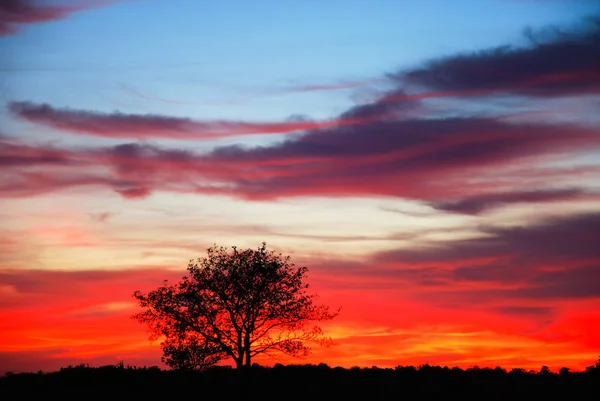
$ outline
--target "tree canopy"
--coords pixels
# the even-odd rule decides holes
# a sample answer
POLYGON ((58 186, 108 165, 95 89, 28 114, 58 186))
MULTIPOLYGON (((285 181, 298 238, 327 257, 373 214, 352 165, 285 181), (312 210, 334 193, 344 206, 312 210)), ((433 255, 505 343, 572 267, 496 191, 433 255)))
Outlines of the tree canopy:
POLYGON ((328 306, 316 304, 316 295, 307 293, 308 285, 305 280, 308 267, 297 267, 291 262, 291 258, 267 249, 265 242, 259 248, 240 250, 234 246, 229 253, 227 248, 215 245, 207 250, 207 257, 191 260, 188 266, 188 273, 178 284, 170 285, 166 280, 164 285, 146 294, 136 291, 133 295, 143 310, 132 317, 148 325, 152 340, 162 338, 163 361, 174 369, 199 369, 216 364, 223 359, 231 357, 238 368, 251 365, 252 358, 261 354, 281 353, 293 356, 304 356, 310 353, 309 343, 330 344, 319 326, 311 326, 310 322, 328 320, 335 317, 339 311, 331 312, 328 306))

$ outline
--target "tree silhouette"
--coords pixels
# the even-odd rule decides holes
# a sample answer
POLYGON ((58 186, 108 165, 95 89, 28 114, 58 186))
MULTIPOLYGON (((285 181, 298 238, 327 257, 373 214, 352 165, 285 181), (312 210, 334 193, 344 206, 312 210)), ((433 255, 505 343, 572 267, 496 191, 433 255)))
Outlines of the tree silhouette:
POLYGON ((203 370, 218 363, 223 357, 222 353, 219 348, 212 344, 204 337, 195 333, 182 333, 172 332, 173 335, 165 339, 161 344, 163 355, 161 359, 166 365, 177 370, 203 370))
POLYGON ((137 291, 133 294, 144 311, 132 316, 140 322, 148 324, 152 341, 162 337, 163 362, 176 369, 200 369, 217 363, 224 358, 231 357, 238 368, 251 365, 251 358, 260 354, 268 355, 277 352, 293 356, 304 356, 311 353, 307 343, 314 342, 329 346, 330 340, 324 337, 321 329, 317 326, 309 327, 309 322, 333 319, 339 311, 331 312, 327 306, 315 304, 315 296, 307 293, 308 284, 304 283, 307 267, 295 267, 289 257, 268 250, 264 241, 258 249, 239 250, 234 246, 231 253, 224 247, 215 246, 208 249, 207 257, 189 261, 188 274, 177 285, 169 285, 166 280, 164 285, 146 294, 137 291))

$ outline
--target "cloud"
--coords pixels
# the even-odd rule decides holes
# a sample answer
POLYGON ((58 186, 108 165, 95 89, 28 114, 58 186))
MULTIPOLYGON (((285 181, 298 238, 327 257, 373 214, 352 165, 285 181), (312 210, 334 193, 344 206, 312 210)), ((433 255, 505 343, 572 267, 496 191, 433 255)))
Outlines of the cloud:
POLYGON ((545 307, 538 307, 516 306, 504 306, 496 309, 498 312, 510 315, 534 316, 545 315, 551 315, 555 308, 545 307))
POLYGON ((549 27, 540 32, 526 31, 530 44, 525 47, 504 46, 468 54, 455 55, 441 58, 428 62, 425 66, 391 75, 399 81, 437 91, 442 95, 479 94, 483 95, 502 91, 537 97, 561 96, 596 93, 600 93, 600 17, 591 17, 575 29, 567 30, 549 27))
POLYGON ((444 242, 415 248, 383 252, 375 256, 375 262, 388 267, 385 271, 400 278, 418 283, 426 279, 435 278, 441 283, 435 288, 437 300, 460 299, 477 300, 482 303, 500 300, 583 298, 600 298, 600 250, 597 245, 600 240, 600 212, 551 219, 540 223, 511 227, 481 227, 482 237, 444 242))
POLYGON ((495 193, 479 195, 448 202, 432 202, 431 206, 439 210, 460 213, 476 215, 494 208, 513 203, 544 203, 579 200, 594 199, 600 198, 600 192, 594 192, 580 188, 564 188, 562 189, 546 189, 531 191, 522 191, 495 193))
POLYGON ((311 85, 297 86, 291 89, 294 91, 297 92, 326 91, 335 90, 351 89, 363 86, 366 86, 381 83, 388 83, 390 78, 379 78, 381 79, 376 79, 361 81, 352 81, 342 82, 334 84, 311 85))
POLYGON ((96 305, 119 301, 131 301, 131 293, 138 287, 148 288, 154 285, 160 285, 165 278, 177 278, 181 273, 166 269, 154 269, 100 270, 84 270, 70 271, 27 269, 0 269, 0 287, 5 290, 0 293, 1 305, 0 310, 5 310, 26 307, 36 304, 43 300, 46 306, 64 305, 64 300, 70 300, 79 307, 96 305))
MULTIPOLYGON (((531 45, 524 47, 513 47, 507 46, 479 51, 475 53, 454 55, 427 62, 421 67, 400 71, 385 78, 393 87, 373 101, 350 108, 335 118, 324 121, 299 120, 275 122, 260 122, 225 120, 197 121, 189 118, 150 114, 143 115, 118 112, 111 113, 55 107, 50 105, 24 101, 9 102, 8 107, 14 116, 39 124, 73 133, 113 138, 206 140, 234 136, 261 134, 281 134, 302 131, 318 131, 358 126, 365 131, 370 131, 380 122, 398 121, 414 116, 414 112, 426 110, 421 101, 429 98, 492 95, 505 92, 536 97, 560 97, 582 94, 596 94, 600 92, 600 55, 600 17, 591 17, 579 28, 571 30, 548 29, 539 33, 529 33, 531 45), (414 93, 407 90, 416 87, 419 91, 414 93)), ((363 83, 350 83, 341 86, 356 85, 363 83)), ((328 89, 329 85, 315 89, 328 89)))
MULTIPOLYGON (((136 308, 130 293, 137 288, 145 291, 161 284, 163 278, 178 279, 179 272, 156 270, 101 271, 66 271, 22 270, 0 271, 0 316, 1 338, 0 361, 5 370, 25 371, 42 369, 46 371, 83 362, 94 365, 113 364, 122 359, 129 364, 155 364, 159 359, 159 347, 148 345, 144 326, 129 318, 136 308), (35 314, 22 311, 36 309, 35 314)), ((375 348, 403 349, 402 355, 390 354, 388 363, 398 365, 408 352, 416 361, 423 356, 423 346, 446 348, 457 352, 454 359, 477 353, 477 347, 489 346, 489 355, 501 354, 502 350, 497 349, 499 339, 516 347, 525 347, 522 342, 531 343, 529 339, 521 338, 518 346, 513 338, 501 332, 512 322, 501 316, 458 309, 451 314, 446 310, 409 301, 381 307, 381 289, 376 294, 362 291, 350 292, 346 291, 339 292, 346 311, 334 325, 326 330, 334 335, 340 346, 316 354, 313 360, 335 360, 346 364, 368 363, 367 355, 377 355, 375 348), (481 324, 482 316, 487 317, 483 329, 481 324), (337 353, 347 354, 348 359, 341 358, 337 353), (489 340, 493 335, 495 341, 491 346, 489 340)), ((342 302, 336 294, 336 304, 342 302)), ((562 346, 574 346, 563 341, 562 346)), ((311 265, 311 273, 318 269, 311 265)))
POLYGON ((383 291, 401 289, 407 297, 436 305, 462 306, 476 309, 492 307, 502 313, 516 315, 539 313, 545 314, 550 311, 542 308, 535 302, 542 301, 544 308, 557 307, 563 299, 573 300, 600 299, 600 249, 597 245, 600 241, 600 212, 565 217, 555 217, 534 224, 530 223, 511 227, 481 227, 479 236, 460 240, 417 242, 406 248, 380 252, 365 256, 366 261, 318 260, 311 261, 308 265, 315 267, 316 280, 324 287, 348 291, 383 291))
MULTIPOLYGON (((394 196, 418 199, 454 198, 498 188, 486 188, 484 184, 470 184, 464 178, 470 174, 482 177, 536 157, 548 157, 580 152, 600 146, 600 132, 596 129, 565 125, 537 124, 511 124, 484 118, 437 118, 394 121, 382 121, 357 127, 341 127, 320 132, 310 132, 298 138, 288 140, 273 146, 248 148, 233 146, 216 148, 206 159, 227 166, 246 166, 249 170, 240 172, 232 190, 248 198, 261 199, 311 195, 334 196, 394 196)), ((488 180, 488 186, 498 179, 498 175, 488 180)))
POLYGON ((31 102, 12 102, 7 105, 13 115, 32 122, 74 133, 114 138, 161 139, 207 139, 265 133, 280 134, 302 131, 275 144, 250 147, 241 145, 219 146, 205 153, 197 153, 184 149, 169 149, 150 143, 129 143, 103 148, 62 148, 21 143, 13 139, 0 138, 0 161, 7 171, 7 178, 0 186, 0 195, 14 197, 45 193, 56 189, 84 187, 105 187, 131 199, 146 197, 155 191, 213 194, 257 200, 310 196, 351 197, 398 197, 420 201, 440 210, 469 214, 476 214, 518 203, 570 202, 594 199, 597 194, 586 180, 598 171, 598 165, 557 167, 552 163, 594 154, 600 147, 600 126, 573 122, 509 121, 503 117, 475 116, 460 112, 437 114, 425 109, 422 99, 442 92, 494 90, 536 81, 547 95, 576 93, 561 77, 560 86, 544 87, 553 76, 570 77, 573 71, 590 70, 596 59, 593 51, 584 57, 574 57, 582 48, 588 50, 597 46, 597 24, 591 22, 588 28, 568 33, 558 32, 527 48, 486 51, 467 56, 447 57, 402 74, 435 91, 427 93, 407 93, 404 80, 397 78, 394 86, 375 99, 349 108, 331 120, 323 121, 295 118, 280 122, 257 122, 226 120, 198 121, 183 117, 98 112, 55 107, 31 102), (508 63, 499 78, 492 80, 496 72, 485 75, 487 69, 508 63), (484 74, 466 74, 462 83, 458 72, 475 69, 470 63, 484 70, 484 74), (547 62, 549 56, 561 53, 574 55, 565 61, 547 62), (437 84, 437 76, 449 77, 437 84))
POLYGON ((590 152, 600 147, 600 132, 594 128, 560 124, 509 123, 487 118, 432 118, 380 121, 358 126, 338 127, 308 132, 275 145, 246 148, 241 146, 218 147, 208 153, 199 154, 187 150, 169 149, 146 143, 132 143, 103 148, 71 149, 26 144, 14 139, 0 138, 0 162, 5 168, 8 177, 0 187, 3 196, 23 196, 63 188, 82 186, 108 186, 127 198, 143 197, 156 190, 227 195, 250 199, 272 199, 303 196, 370 196, 401 197, 431 202, 436 207, 446 210, 477 212, 502 203, 567 200, 585 196, 585 190, 556 187, 578 173, 566 174, 563 169, 554 173, 563 174, 562 181, 555 181, 553 190, 542 187, 536 191, 514 188, 515 184, 526 186, 540 180, 535 178, 516 177, 503 184, 499 180, 504 170, 534 164, 536 159, 590 152), (479 177, 479 182, 469 183, 465 176, 479 177))
MULTIPOLYGON (((537 265, 541 263, 548 263, 559 266, 573 258, 582 262, 600 259, 600 250, 596 245, 600 237, 600 213, 590 213, 553 219, 539 223, 513 227, 480 227, 481 232, 485 234, 483 238, 468 239, 441 243, 438 247, 422 249, 395 251, 380 254, 377 260, 383 262, 400 262, 410 264, 425 264, 451 262, 460 262, 488 258, 497 258, 514 255, 519 261, 515 268, 527 265, 537 265)), ((502 272, 498 271, 496 278, 500 278, 502 272)), ((497 274, 490 269, 489 275, 497 274)))
POLYGON ((0 135, 0 165, 6 168, 13 167, 35 165, 33 166, 52 165, 69 165, 75 162, 68 151, 49 147, 43 147, 31 146, 11 137, 0 135))
POLYGON ((220 120, 208 121, 197 121, 183 117, 175 117, 152 114, 141 115, 116 112, 108 113, 70 109, 58 109, 46 104, 41 104, 29 102, 10 102, 7 108, 16 116, 34 123, 73 133, 90 135, 111 138, 130 138, 145 139, 158 138, 197 140, 216 139, 235 136, 262 134, 279 134, 305 130, 315 130, 331 127, 364 123, 373 119, 351 119, 322 121, 318 122, 312 121, 252 122, 220 120))
POLYGON ((130 85, 122 84, 121 88, 124 92, 128 94, 145 100, 156 101, 163 103, 172 104, 184 105, 185 104, 199 104, 202 102, 192 102, 180 101, 168 99, 143 92, 135 88, 130 85))
POLYGON ((112 3, 113 1, 97 1, 86 5, 56 6, 43 5, 40 1, 30 0, 3 0, 0 3, 0 36, 10 35, 16 33, 22 25, 47 22, 66 18, 73 13, 93 8, 112 3))
POLYGON ((184 191, 191 192, 198 191, 203 187, 198 182, 207 174, 210 166, 187 151, 173 150, 164 150, 151 145, 137 144, 126 144, 103 148, 60 149, 50 145, 27 145, 15 138, 0 138, 0 163, 5 173, 0 185, 0 195, 6 197, 20 197, 33 196, 70 188, 89 188, 108 187, 126 198, 138 198, 147 196, 153 191, 162 189, 178 192, 184 191), (186 177, 180 176, 187 171, 186 177), (207 168, 202 170, 203 165, 207 168))
POLYGON ((89 215, 92 220, 99 223, 104 223, 106 222, 114 216, 115 216, 115 213, 111 212, 102 212, 100 213, 90 213, 89 215))
POLYGON ((595 264, 569 269, 550 271, 542 273, 534 278, 531 286, 514 290, 515 295, 530 298, 552 299, 561 298, 573 299, 582 298, 600 298, 600 260, 596 260, 595 264))
MULTIPOLYGON (((518 203, 574 202, 596 198, 591 182, 599 173, 599 165, 564 164, 581 155, 594 155, 600 146, 600 128, 572 123, 510 122, 500 118, 473 116, 459 111, 445 115, 423 114, 423 100, 430 97, 496 93, 512 87, 529 96, 559 96, 586 92, 571 72, 587 69, 590 56, 561 62, 557 71, 508 68, 497 81, 476 77, 465 83, 456 78, 460 68, 447 57, 435 66, 449 71, 447 87, 413 73, 413 83, 422 85, 428 92, 408 93, 402 80, 375 100, 351 107, 330 121, 318 122, 297 118, 283 122, 197 121, 188 118, 64 109, 30 102, 9 103, 11 113, 31 122, 72 132, 115 138, 163 139, 205 139, 247 134, 302 132, 279 143, 260 146, 220 146, 203 153, 145 142, 94 147, 58 145, 0 136, 0 197, 28 197, 61 190, 112 191, 133 201, 159 191, 226 195, 255 201, 306 196, 409 198, 443 211, 476 214, 518 203)), ((506 328, 516 318, 534 326, 572 306, 599 301, 600 213, 573 216, 560 216, 535 224, 525 220, 521 226, 481 226, 478 235, 467 239, 433 242, 417 231, 414 236, 320 235, 281 232, 270 228, 241 227, 236 231, 334 242, 401 239, 411 239, 414 246, 364 256, 364 262, 340 260, 307 261, 316 286, 347 312, 346 322, 390 324, 395 328, 414 328, 413 335, 384 329, 375 332, 395 341, 361 344, 359 329, 339 336, 349 345, 343 350, 356 362, 358 346, 366 355, 378 348, 412 350, 415 360, 422 361, 424 346, 455 361, 458 355, 470 355, 475 361, 484 353, 506 360, 506 344, 515 344, 515 337, 501 336, 502 331, 525 333, 524 325, 506 328), (422 328, 454 324, 461 326, 445 338, 422 328), (475 333, 482 343, 473 342, 465 326, 489 329, 490 333, 475 333)), ((80 359, 80 355, 120 355, 123 349, 136 350, 145 338, 144 328, 128 319, 132 290, 158 286, 165 277, 180 276, 168 270, 86 271, 0 270, 0 344, 15 349, 41 349, 40 353, 0 354, 0 360, 21 367, 26 356, 40 361, 80 359), (105 341, 101 344, 80 344, 89 338, 105 341), (53 350, 69 358, 60 359, 53 350)), ((553 38, 544 45, 533 44, 531 48, 484 52, 477 56, 493 67, 489 57, 494 56, 499 65, 509 59, 531 62, 540 54, 559 47, 553 38)), ((175 248, 197 253, 198 247, 185 242, 157 239, 152 250, 175 248)), ((594 336, 588 324, 593 318, 561 330, 563 334, 574 330, 594 336)), ((560 342, 580 359, 586 348, 575 338, 572 343, 560 342)), ((148 241, 118 237, 121 245, 150 247, 148 241)), ((543 340, 531 357, 546 355, 548 340, 543 340)), ((559 35, 570 49, 581 37, 559 35)), ((435 215, 435 209, 421 212, 405 212, 414 216, 435 215)), ((14 237, 7 238, 2 246, 10 251, 14 246, 14 237)), ((99 222, 113 218, 107 213, 92 216, 99 222)), ((520 355, 529 343, 509 350, 520 355)))
POLYGON ((0 269, 0 364, 5 370, 22 371, 43 369, 48 370, 82 362, 97 364, 115 363, 126 358, 129 363, 136 363, 143 353, 143 364, 155 364, 159 357, 156 346, 151 347, 147 340, 146 328, 130 318, 137 306, 131 294, 136 290, 147 291, 161 285, 164 279, 178 281, 185 272, 184 265, 177 270, 166 268, 114 270, 80 270, 0 269))

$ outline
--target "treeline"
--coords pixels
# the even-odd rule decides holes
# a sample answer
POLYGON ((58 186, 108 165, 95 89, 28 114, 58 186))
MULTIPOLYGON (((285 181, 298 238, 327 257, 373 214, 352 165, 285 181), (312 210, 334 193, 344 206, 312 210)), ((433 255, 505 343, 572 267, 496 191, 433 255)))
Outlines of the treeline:
POLYGON ((399 366, 393 369, 374 368, 332 368, 326 365, 276 365, 270 368, 254 365, 250 368, 237 370, 226 367, 214 367, 203 372, 162 370, 157 367, 126 367, 122 364, 95 368, 82 365, 63 368, 58 372, 9 374, 0 378, 0 399, 4 401, 41 399, 72 400, 90 399, 123 400, 272 400, 402 400, 410 399, 431 400, 459 399, 464 400, 503 400, 510 399, 569 400, 600 399, 600 362, 582 372, 572 372, 563 367, 558 374, 545 367, 536 372, 517 369, 507 371, 501 368, 474 368, 465 369, 423 365, 416 368, 411 366, 399 366))

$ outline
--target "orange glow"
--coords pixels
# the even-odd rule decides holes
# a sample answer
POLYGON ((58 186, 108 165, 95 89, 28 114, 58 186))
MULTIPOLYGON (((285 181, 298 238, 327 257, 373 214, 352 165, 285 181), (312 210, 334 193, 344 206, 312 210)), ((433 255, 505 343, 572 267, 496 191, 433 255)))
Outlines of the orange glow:
MULTIPOLYGON (((277 359, 257 359, 258 363, 327 363, 332 366, 378 366, 417 365, 425 363, 465 367, 476 365, 485 366, 521 367, 535 369, 545 364, 555 369, 565 366, 581 370, 595 359, 599 344, 597 333, 600 326, 600 313, 583 309, 584 303, 568 303, 552 323, 546 325, 530 319, 500 315, 484 308, 476 311, 450 307, 436 307, 407 299, 390 290, 343 291, 317 285, 321 300, 334 306, 342 305, 342 313, 337 319, 323 326, 326 333, 333 338, 335 346, 325 349, 317 347, 308 359, 300 360, 282 357, 277 359)), ((130 298, 130 291, 146 283, 146 289, 160 284, 160 277, 173 277, 173 273, 165 271, 93 272, 89 274, 12 271, 7 274, 34 282, 38 288, 22 289, 4 283, 0 295, 3 301, 0 316, 0 351, 14 358, 30 358, 30 369, 55 369, 68 362, 92 361, 115 362, 126 357, 129 364, 158 365, 159 344, 149 344, 145 329, 129 317, 137 308, 130 298)))

